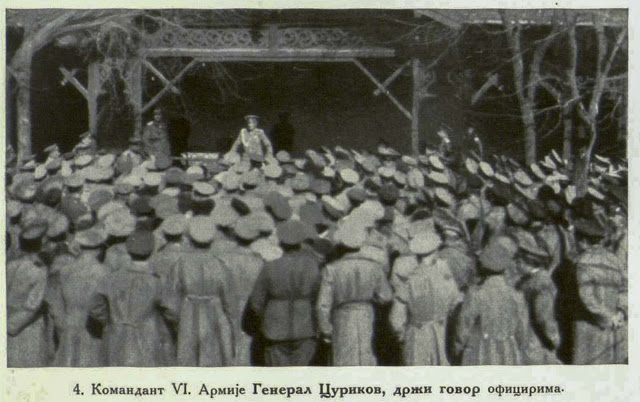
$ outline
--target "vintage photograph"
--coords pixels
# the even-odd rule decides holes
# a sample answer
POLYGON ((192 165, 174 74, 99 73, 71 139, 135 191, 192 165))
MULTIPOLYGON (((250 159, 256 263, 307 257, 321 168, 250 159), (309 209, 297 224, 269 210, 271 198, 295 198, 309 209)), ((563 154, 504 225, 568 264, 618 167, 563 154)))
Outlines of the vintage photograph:
POLYGON ((628 364, 628 224, 628 9, 79 9, 6 9, 5 150, 7 367, 447 366, 628 364))

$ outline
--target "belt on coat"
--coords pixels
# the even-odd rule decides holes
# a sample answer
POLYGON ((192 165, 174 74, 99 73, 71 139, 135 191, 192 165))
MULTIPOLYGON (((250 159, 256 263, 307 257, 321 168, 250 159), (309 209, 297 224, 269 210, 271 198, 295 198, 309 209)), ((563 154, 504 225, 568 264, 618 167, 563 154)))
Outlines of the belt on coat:
POLYGON ((347 301, 349 302, 344 302, 337 306, 337 309, 371 309, 373 306, 371 302, 367 301, 347 301))
POLYGON ((116 321, 112 323, 115 325, 119 325, 126 326, 137 327, 141 324, 129 321, 116 321))
POLYGON ((419 329, 427 325, 427 324, 431 324, 433 323, 442 325, 446 322, 446 318, 442 318, 440 319, 435 320, 417 321, 410 321, 408 325, 419 329))
POLYGON ((219 296, 215 295, 201 295, 189 294, 184 297, 192 301, 200 301, 200 302, 213 300, 215 299, 219 299, 219 296))

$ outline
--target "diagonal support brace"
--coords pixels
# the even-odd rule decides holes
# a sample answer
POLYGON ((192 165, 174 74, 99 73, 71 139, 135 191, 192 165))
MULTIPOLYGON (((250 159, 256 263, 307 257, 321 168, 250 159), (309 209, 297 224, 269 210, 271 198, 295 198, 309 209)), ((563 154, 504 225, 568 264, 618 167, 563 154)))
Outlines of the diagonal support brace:
POLYGON ((65 78, 61 81, 61 85, 66 85, 67 83, 71 83, 84 97, 87 100, 89 100, 89 93, 87 89, 81 84, 75 76, 77 69, 73 69, 70 71, 63 67, 60 67, 59 69, 65 78))
POLYGON ((382 84, 383 89, 379 88, 374 91, 374 96, 380 95, 385 89, 388 93, 388 87, 402 72, 405 68, 411 64, 411 59, 397 69, 394 73, 385 80, 382 84))
POLYGON ((160 81, 164 83, 164 85, 169 87, 170 91, 175 94, 180 94, 180 90, 175 86, 171 83, 171 81, 166 78, 152 63, 145 59, 143 62, 144 66, 152 72, 160 81))
POLYGON ((141 109, 140 114, 143 114, 156 104, 170 89, 169 88, 173 86, 182 79, 182 78, 197 61, 193 59, 170 81, 170 85, 167 85, 160 91, 141 109))
POLYGON ((395 105, 408 119, 412 120, 412 114, 391 94, 362 64, 358 59, 352 59, 353 63, 377 86, 379 90, 387 96, 395 105))

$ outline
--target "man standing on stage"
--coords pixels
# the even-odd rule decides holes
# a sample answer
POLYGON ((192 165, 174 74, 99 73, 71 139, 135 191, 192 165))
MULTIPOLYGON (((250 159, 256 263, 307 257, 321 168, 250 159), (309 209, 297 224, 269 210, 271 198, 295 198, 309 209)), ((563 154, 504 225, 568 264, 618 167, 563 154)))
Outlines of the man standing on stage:
POLYGON ((241 156, 246 156, 254 160, 267 160, 273 158, 273 148, 268 138, 262 129, 258 128, 258 116, 254 115, 247 115, 245 118, 248 127, 242 128, 239 135, 228 154, 228 155, 237 154, 241 156))

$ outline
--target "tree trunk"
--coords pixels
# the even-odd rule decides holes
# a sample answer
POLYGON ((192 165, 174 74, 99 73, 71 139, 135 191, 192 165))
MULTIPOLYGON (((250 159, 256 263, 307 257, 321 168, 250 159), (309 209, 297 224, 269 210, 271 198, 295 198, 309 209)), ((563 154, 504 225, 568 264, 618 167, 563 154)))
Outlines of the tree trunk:
POLYGON ((572 156, 573 140, 573 121, 571 113, 571 108, 564 106, 563 109, 563 143, 562 156, 567 162, 569 169, 573 166, 572 156))
POLYGON ((534 108, 533 104, 529 101, 523 99, 521 103, 522 115, 525 134, 525 160, 527 165, 533 164, 536 160, 537 135, 535 123, 534 108))
POLYGON ((29 39, 25 39, 22 45, 17 51, 12 60, 11 66, 15 74, 17 88, 16 107, 16 131, 17 153, 18 163, 20 164, 23 158, 32 153, 31 106, 31 73, 33 54, 33 45, 29 39))

